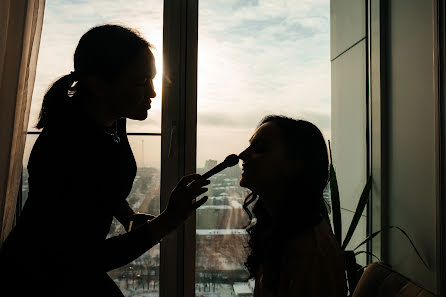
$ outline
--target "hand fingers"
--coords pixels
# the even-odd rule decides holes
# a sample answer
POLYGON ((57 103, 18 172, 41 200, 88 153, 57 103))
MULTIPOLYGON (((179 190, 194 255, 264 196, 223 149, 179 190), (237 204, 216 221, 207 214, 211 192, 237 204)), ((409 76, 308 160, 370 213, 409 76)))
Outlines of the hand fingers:
POLYGON ((190 188, 196 189, 201 188, 210 184, 210 181, 206 179, 197 179, 188 184, 187 187, 190 188))
POLYGON ((197 201, 193 203, 192 202, 192 206, 195 210, 196 209, 203 205, 208 200, 208 196, 204 196, 204 197, 197 201))
POLYGON ((206 188, 201 188, 199 189, 198 189, 194 196, 197 197, 208 191, 208 189, 206 188))
POLYGON ((208 189, 206 188, 199 188, 195 190, 189 195, 184 196, 186 197, 190 197, 188 198, 193 201, 198 197, 208 191, 208 189))
POLYGON ((190 175, 184 176, 178 183, 175 188, 174 190, 180 189, 182 188, 191 189, 194 191, 198 190, 198 189, 210 184, 210 181, 206 179, 202 179, 200 174, 192 174, 190 175))
POLYGON ((191 174, 189 175, 183 176, 178 183, 176 187, 181 186, 185 187, 186 186, 190 183, 200 178, 202 176, 198 174, 191 174))

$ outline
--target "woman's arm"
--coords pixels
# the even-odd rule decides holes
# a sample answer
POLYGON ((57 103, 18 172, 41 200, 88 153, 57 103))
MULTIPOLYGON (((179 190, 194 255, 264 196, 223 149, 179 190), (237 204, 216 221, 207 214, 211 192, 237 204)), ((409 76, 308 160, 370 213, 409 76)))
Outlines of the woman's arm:
POLYGON ((195 202, 196 198, 208 190, 204 187, 209 184, 209 180, 202 180, 198 174, 187 176, 182 179, 172 192, 167 206, 163 213, 155 219, 126 234, 104 240, 102 236, 107 225, 107 221, 99 212, 106 211, 106 200, 99 198, 104 197, 92 182, 95 177, 95 171, 78 164, 89 164, 76 157, 64 158, 65 151, 61 148, 69 147, 70 142, 54 143, 42 138, 48 137, 43 133, 34 150, 34 158, 29 167, 30 177, 30 194, 34 203, 28 206, 26 223, 23 231, 31 244, 30 248, 39 252, 36 256, 49 265, 54 266, 54 271, 61 270, 82 271, 86 269, 101 270, 109 270, 126 264, 137 258, 184 222, 193 212, 197 208, 207 201, 207 197, 203 197, 200 201, 195 202), (63 168, 61 160, 67 160, 63 168))
MULTIPOLYGON (((43 260, 52 267, 50 270, 55 271, 61 270, 68 274, 85 273, 85 270, 98 271, 108 271, 123 266, 136 259, 156 244, 165 236, 181 225, 193 212, 197 208, 207 201, 207 196, 196 202, 196 198, 208 190, 204 187, 209 184, 209 180, 200 180, 200 175, 195 174, 183 178, 172 192, 166 209, 156 218, 125 234, 109 238, 105 240, 97 236, 102 228, 97 219, 97 208, 85 203, 79 203, 79 191, 65 191, 72 186, 64 185, 62 181, 54 184, 52 193, 48 193, 46 201, 40 201, 33 213, 31 228, 27 233, 33 249, 37 248, 43 252, 36 257, 49 260, 43 260), (60 197, 57 193, 61 193, 60 197)), ((51 186, 46 183, 38 186, 51 186)))
POLYGON ((206 202, 207 197, 204 197, 200 200, 196 202, 196 198, 208 190, 203 187, 211 183, 207 180, 201 180, 199 174, 194 174, 185 177, 181 180, 172 192, 167 206, 165 211, 157 217, 130 232, 122 235, 109 238, 104 242, 103 253, 99 254, 102 266, 107 271, 120 267, 136 259, 160 241, 164 237, 181 225, 193 212, 196 209, 206 202))
POLYGON ((144 253, 158 243, 167 235, 176 229, 179 225, 172 220, 167 213, 163 212, 159 216, 136 229, 125 234, 109 238, 105 241, 102 255, 101 256, 101 264, 105 271, 109 271, 125 265, 141 256, 144 253))

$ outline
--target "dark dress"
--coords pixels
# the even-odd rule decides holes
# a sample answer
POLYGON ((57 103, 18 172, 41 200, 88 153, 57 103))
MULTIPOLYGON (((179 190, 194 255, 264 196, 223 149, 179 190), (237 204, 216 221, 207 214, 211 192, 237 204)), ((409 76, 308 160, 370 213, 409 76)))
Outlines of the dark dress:
POLYGON ((29 176, 29 195, 18 223, 3 245, 0 258, 0 281, 1 291, 12 290, 9 296, 99 296, 123 296, 106 272, 124 265, 138 257, 154 244, 144 233, 137 231, 106 239, 114 215, 118 206, 124 202, 130 192, 136 172, 136 164, 125 132, 125 119, 119 120, 117 125, 120 142, 116 144, 112 135, 89 119, 76 104, 72 104, 69 110, 60 121, 61 125, 44 128, 36 141, 31 153, 28 166, 29 176))
POLYGON ((280 277, 278 283, 278 290, 277 294, 272 293, 268 286, 264 276, 268 274, 268 265, 262 265, 256 278, 255 286, 254 297, 272 297, 276 296, 287 297, 343 297, 347 296, 347 284, 345 276, 344 255, 327 222, 323 220, 318 224, 309 228, 299 234, 287 243, 279 258, 275 254, 273 258, 280 262, 280 277))

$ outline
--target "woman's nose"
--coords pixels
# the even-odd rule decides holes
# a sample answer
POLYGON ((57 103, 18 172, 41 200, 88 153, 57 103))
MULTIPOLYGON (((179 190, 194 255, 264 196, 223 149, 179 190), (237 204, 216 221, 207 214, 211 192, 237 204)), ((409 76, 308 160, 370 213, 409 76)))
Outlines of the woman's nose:
POLYGON ((149 95, 148 93, 149 98, 155 98, 156 96, 156 94, 153 82, 152 80, 149 85, 149 95))
POLYGON ((239 158, 243 161, 246 162, 249 156, 249 147, 247 148, 239 154, 239 158))
POLYGON ((156 93, 154 89, 152 89, 152 91, 150 95, 150 98, 155 98, 156 97, 156 93))

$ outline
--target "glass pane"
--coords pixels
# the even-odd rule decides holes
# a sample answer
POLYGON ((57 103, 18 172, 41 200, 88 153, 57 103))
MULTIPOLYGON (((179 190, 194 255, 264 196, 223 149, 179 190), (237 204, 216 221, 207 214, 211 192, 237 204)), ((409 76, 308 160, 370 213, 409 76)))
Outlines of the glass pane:
MULTIPOLYGON (((160 189, 161 139, 159 136, 129 136, 129 141, 137 163, 137 172, 131 192, 127 199, 132 209, 139 212, 159 215, 160 211, 160 189)), ((125 296, 159 296, 159 277, 160 249, 158 244, 136 260, 118 269, 109 272, 110 277, 116 282, 125 296)), ((109 236, 117 235, 125 233, 124 227, 114 218, 110 231, 109 236)))
MULTIPOLYGON (((330 5, 329 0, 308 1, 221 1, 201 0, 199 8, 198 79, 198 115, 197 172, 203 172, 232 153, 239 153, 246 148, 258 122, 267 114, 280 114, 311 121, 321 129, 326 139, 330 139, 330 62, 329 23, 330 5)), ((196 296, 250 296, 254 285, 246 280, 248 275, 244 266, 247 253, 247 237, 244 227, 249 220, 241 206, 248 192, 238 186, 240 168, 236 166, 213 177, 209 189, 209 201, 197 212, 196 296)))
POLYGON ((50 85, 60 77, 73 71, 73 56, 80 37, 92 27, 107 23, 121 24, 138 30, 154 47, 153 52, 156 60, 157 74, 154 80, 155 89, 158 96, 153 100, 148 119, 142 122, 136 121, 128 121, 128 132, 148 132, 161 133, 161 97, 162 66, 163 0, 151 0, 113 1, 99 0, 82 1, 78 0, 74 1, 46 0, 45 5, 45 11, 34 90, 32 100, 28 130, 36 131, 35 127, 42 102, 43 97, 50 85))

